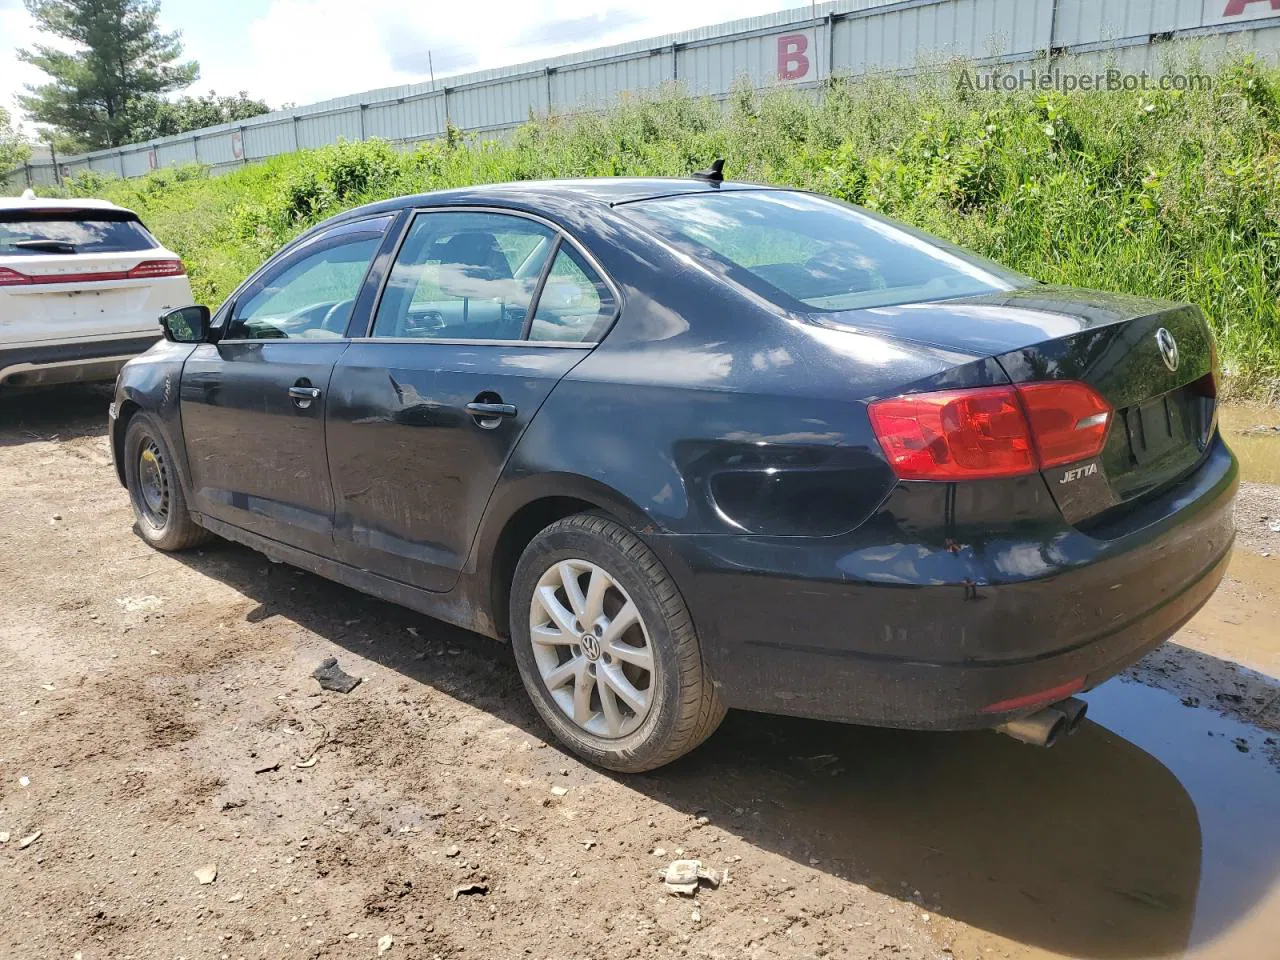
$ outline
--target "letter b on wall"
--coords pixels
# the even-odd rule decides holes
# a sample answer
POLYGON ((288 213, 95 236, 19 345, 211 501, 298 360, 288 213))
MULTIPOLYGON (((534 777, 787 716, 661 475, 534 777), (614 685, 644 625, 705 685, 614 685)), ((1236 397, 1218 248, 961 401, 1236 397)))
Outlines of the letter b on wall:
POLYGON ((780 80, 801 80, 808 76, 811 65, 807 52, 810 38, 804 34, 786 34, 778 37, 777 46, 777 75, 780 80))

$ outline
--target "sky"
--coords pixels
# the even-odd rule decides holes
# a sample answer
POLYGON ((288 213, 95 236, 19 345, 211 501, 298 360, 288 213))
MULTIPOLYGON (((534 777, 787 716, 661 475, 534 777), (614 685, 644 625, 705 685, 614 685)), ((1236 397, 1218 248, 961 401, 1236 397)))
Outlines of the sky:
MULTIPOLYGON (((182 31, 186 58, 200 61, 201 77, 187 92, 231 94, 244 90, 275 108, 287 103, 303 104, 371 89, 428 79, 428 49, 437 77, 517 63, 795 7, 798 0, 636 0, 487 0, 483 2, 424 0, 160 0, 162 28, 182 31)), ((27 84, 42 82, 42 73, 16 60, 15 51, 40 40, 21 0, 0 0, 0 104, 22 122, 13 97, 27 84)))

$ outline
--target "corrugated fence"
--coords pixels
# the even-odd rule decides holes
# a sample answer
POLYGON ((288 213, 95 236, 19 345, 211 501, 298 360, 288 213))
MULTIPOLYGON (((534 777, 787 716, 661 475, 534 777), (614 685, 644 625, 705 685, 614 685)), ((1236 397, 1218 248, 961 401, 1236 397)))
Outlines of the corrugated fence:
POLYGON ((941 58, 962 57, 984 66, 1025 63, 1049 56, 1114 67, 1128 72, 1157 71, 1171 41, 1196 40, 1207 57, 1232 49, 1253 50, 1270 59, 1280 54, 1280 0, 842 0, 517 66, 455 76, 439 81, 371 91, 149 142, 58 159, 58 164, 33 162, 9 175, 10 185, 42 185, 89 170, 130 178, 160 168, 200 162, 218 170, 301 149, 376 136, 405 145, 442 136, 450 124, 468 133, 497 133, 525 122, 530 115, 563 115, 606 107, 623 94, 642 93, 674 81, 692 93, 724 98, 744 76, 757 87, 779 84, 818 91, 831 77, 887 72, 909 73, 941 58))

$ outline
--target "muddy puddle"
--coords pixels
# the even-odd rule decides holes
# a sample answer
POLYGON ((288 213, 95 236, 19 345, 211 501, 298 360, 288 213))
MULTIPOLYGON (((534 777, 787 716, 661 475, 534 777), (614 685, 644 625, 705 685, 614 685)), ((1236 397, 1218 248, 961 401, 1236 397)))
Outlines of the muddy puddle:
MULTIPOLYGON (((1261 556, 1238 542, 1228 568, 1227 576, 1212 599, 1183 630, 1176 639, 1177 644, 1211 655, 1224 663, 1235 663, 1280 681, 1280 548, 1270 557, 1261 556)), ((1280 545, 1280 535, 1272 535, 1273 542, 1280 545)))
MULTIPOLYGON (((1091 726, 1054 749, 1070 768, 1081 767, 1079 779, 1059 770, 1067 796, 1051 801, 1039 816, 1036 850, 997 849, 999 856, 986 858, 985 897, 1019 906, 987 909, 1016 911, 1024 928, 1001 931, 996 924, 960 934, 954 947, 957 957, 1006 956, 1017 958, 1195 958, 1199 960, 1263 960, 1280 956, 1280 773, 1269 759, 1268 733, 1202 708, 1188 708, 1177 695, 1130 681, 1114 680, 1089 694, 1091 726), (1031 863, 1008 861, 1010 853, 1030 855, 1031 863)), ((986 771, 999 781, 1012 771, 986 771)), ((1017 794, 1021 785, 1005 784, 1017 794)))
POLYGON ((665 771, 660 791, 709 813, 711 818, 759 846, 865 885, 885 895, 887 909, 919 913, 959 960, 983 958, 1194 958, 1198 960, 1266 960, 1280 956, 1280 777, 1265 732, 1203 707, 1186 707, 1177 694, 1117 678, 1088 695, 1091 719, 1049 753, 985 733, 936 736, 734 714, 696 759, 665 771))
POLYGON ((1240 461, 1243 479, 1253 482, 1280 485, 1280 407, 1257 404, 1233 404, 1222 406, 1219 411, 1221 431, 1240 461))

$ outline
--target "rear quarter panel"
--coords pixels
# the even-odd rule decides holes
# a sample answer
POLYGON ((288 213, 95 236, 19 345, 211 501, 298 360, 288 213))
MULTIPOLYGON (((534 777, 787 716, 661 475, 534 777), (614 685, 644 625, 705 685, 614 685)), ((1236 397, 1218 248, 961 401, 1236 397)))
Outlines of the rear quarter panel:
POLYGON ((542 474, 579 477, 603 489, 652 532, 822 536, 843 533, 860 523, 886 495, 894 482, 865 414, 866 401, 916 385, 963 386, 1005 381, 1004 373, 990 361, 932 346, 899 343, 888 337, 827 328, 789 315, 718 278, 620 218, 578 223, 578 234, 612 276, 624 295, 621 316, 603 342, 559 383, 527 431, 503 474, 504 486, 542 474))

